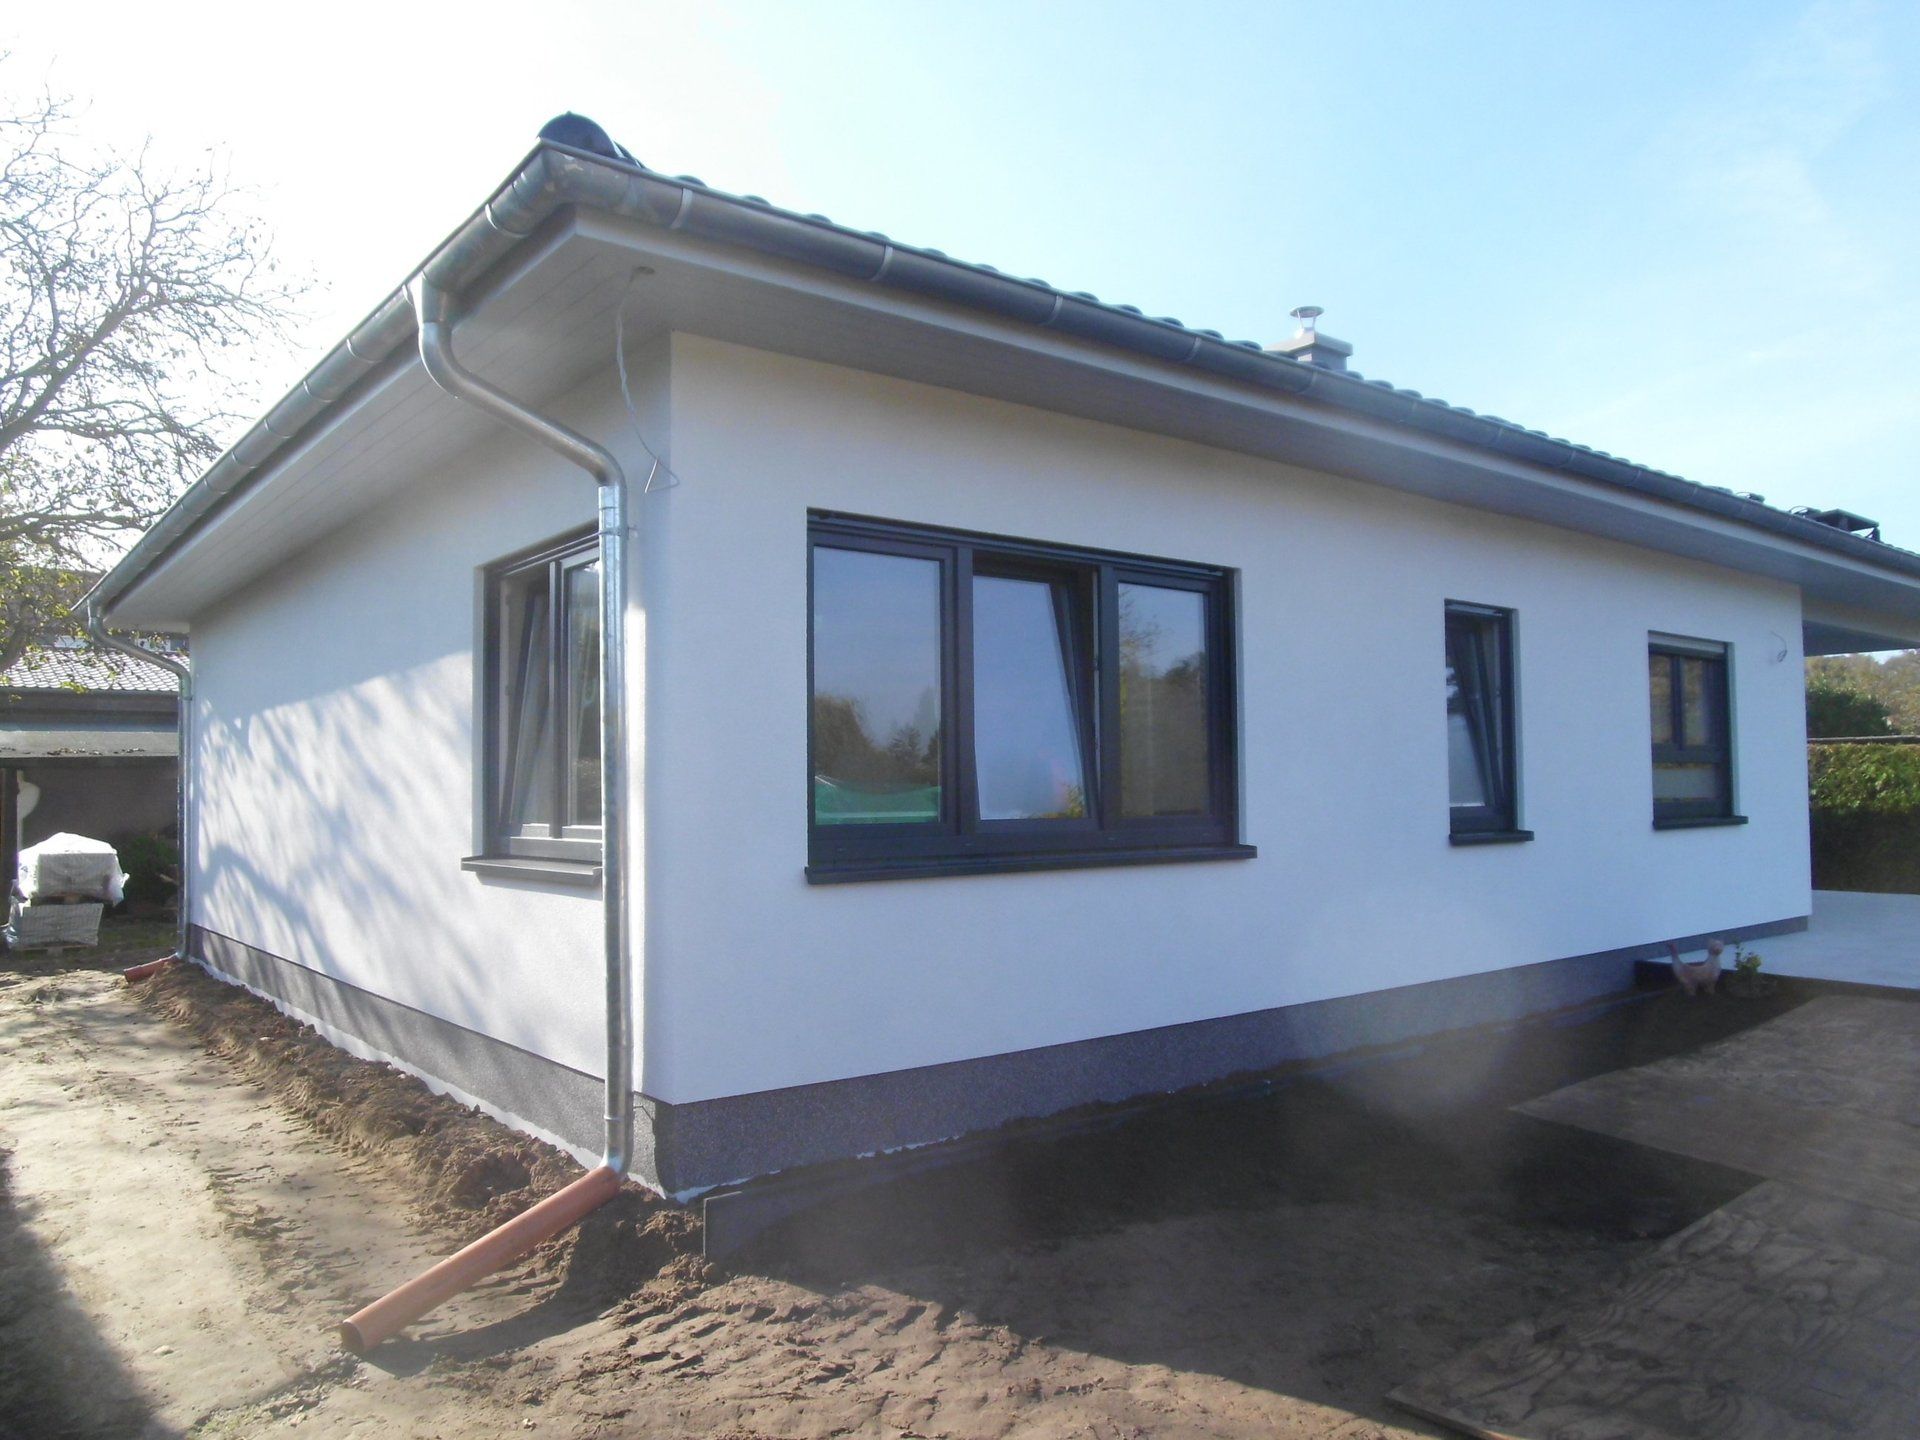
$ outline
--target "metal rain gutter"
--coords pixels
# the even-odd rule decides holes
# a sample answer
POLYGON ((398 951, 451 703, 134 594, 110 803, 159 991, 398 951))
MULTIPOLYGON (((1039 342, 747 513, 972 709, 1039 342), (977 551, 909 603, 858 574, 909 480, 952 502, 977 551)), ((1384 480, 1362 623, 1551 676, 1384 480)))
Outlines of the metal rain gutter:
POLYGON ((599 770, 603 809, 602 869, 605 1008, 605 1143, 600 1165, 522 1214, 359 1311, 337 1328, 344 1347, 363 1355, 433 1307, 570 1226, 618 1194, 631 1161, 634 1130, 633 1087, 632 820, 626 715, 628 573, 626 548, 628 487, 621 465, 604 447, 536 412, 465 368, 454 354, 450 293, 423 272, 408 283, 408 294, 417 319, 418 351, 428 375, 444 392, 488 414, 587 473, 597 490, 601 630, 599 770))
MULTIPOLYGON (((1746 525, 1920 581, 1920 554, 1861 538, 1755 501, 1349 372, 1334 372, 1207 331, 950 257, 720 191, 687 177, 668 177, 626 161, 543 140, 492 197, 433 253, 417 272, 456 295, 567 206, 576 206, 809 266, 847 280, 866 282, 1274 391, 1309 396, 1319 403, 1746 525)), ((211 467, 96 586, 92 597, 104 610, 365 378, 409 343, 415 325, 404 287, 388 297, 302 381, 211 467)))
MULTIPOLYGON (((193 850, 191 827, 195 788, 191 728, 193 696, 193 673, 191 667, 173 656, 114 635, 105 628, 101 607, 90 600, 85 608, 87 634, 100 646, 158 666, 176 675, 179 683, 177 706, 178 755, 177 824, 179 859, 177 948, 173 960, 188 960, 191 916, 189 903, 193 850)), ((157 962, 135 967, 126 973, 129 979, 143 978, 157 967, 157 962)))

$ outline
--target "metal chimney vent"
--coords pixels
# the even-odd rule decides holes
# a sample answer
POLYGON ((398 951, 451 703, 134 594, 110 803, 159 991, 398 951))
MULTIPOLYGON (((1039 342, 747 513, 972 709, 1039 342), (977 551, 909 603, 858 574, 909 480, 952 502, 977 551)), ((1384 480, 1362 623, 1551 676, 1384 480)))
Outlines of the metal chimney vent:
POLYGON ((1290 312, 1299 324, 1296 333, 1286 341, 1269 349, 1269 353, 1289 355, 1298 360, 1334 371, 1344 371, 1354 348, 1349 343, 1318 333, 1317 324, 1325 309, 1316 305, 1301 305, 1290 312))

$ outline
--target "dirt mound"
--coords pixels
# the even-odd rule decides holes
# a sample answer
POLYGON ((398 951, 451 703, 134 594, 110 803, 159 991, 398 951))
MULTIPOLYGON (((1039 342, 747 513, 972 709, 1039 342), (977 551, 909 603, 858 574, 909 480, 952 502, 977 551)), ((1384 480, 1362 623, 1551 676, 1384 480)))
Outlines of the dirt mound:
MULTIPOLYGON (((174 964, 135 988, 141 1004, 181 1026, 332 1142, 390 1167, 411 1185, 421 1217, 462 1241, 475 1239, 582 1174, 573 1158, 427 1088, 422 1082, 389 1066, 355 1058, 240 987, 217 981, 195 966, 174 964)), ((655 1287, 677 1294, 705 1278, 698 1217, 630 1182, 617 1199, 538 1252, 539 1269, 560 1276, 569 1295, 603 1302, 655 1287)))

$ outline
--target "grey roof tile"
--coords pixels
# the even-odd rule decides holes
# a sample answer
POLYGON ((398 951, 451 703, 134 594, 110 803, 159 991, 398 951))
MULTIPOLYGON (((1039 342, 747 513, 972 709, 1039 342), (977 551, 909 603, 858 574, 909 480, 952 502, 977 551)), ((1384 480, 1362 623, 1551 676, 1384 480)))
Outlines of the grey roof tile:
MULTIPOLYGON (((1648 475, 1703 489, 1713 488, 1696 481, 1571 442, 1555 439, 1547 434, 1492 415, 1477 415, 1475 411, 1350 370, 1330 373, 1347 382, 1357 382, 1425 404, 1479 418, 1496 427, 1522 433, 1640 469, 1648 475)), ((760 196, 734 194, 689 175, 669 176, 641 164, 635 167, 692 186, 723 199, 735 199, 848 233, 859 233, 896 247, 998 276, 1004 273, 985 263, 961 260, 937 248, 911 245, 878 230, 854 232, 823 215, 790 211, 760 196)), ((1041 278, 1005 276, 1036 288, 1138 318, 1175 330, 1269 355, 1277 365, 1308 365, 1294 356, 1268 351, 1262 342, 1250 340, 1227 341, 1219 330, 1188 326, 1173 316, 1151 316, 1135 305, 1106 301, 1088 291, 1063 291, 1041 278)))
POLYGON ((62 642, 35 648, 0 675, 0 690, 118 692, 172 694, 178 692, 177 678, 161 666, 85 644, 62 642))

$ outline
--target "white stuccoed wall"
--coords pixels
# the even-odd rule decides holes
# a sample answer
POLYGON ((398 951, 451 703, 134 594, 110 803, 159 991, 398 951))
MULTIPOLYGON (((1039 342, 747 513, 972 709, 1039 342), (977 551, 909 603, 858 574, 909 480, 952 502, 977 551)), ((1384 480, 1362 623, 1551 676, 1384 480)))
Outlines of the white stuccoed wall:
MULTIPOLYGON (((634 730, 646 737, 641 1089, 672 1103, 887 1071, 1454 976, 1808 912, 1798 595, 1791 587, 1179 442, 679 335, 670 346, 673 477, 637 503, 642 602, 634 617, 634 730), (1240 570, 1244 838, 1261 849, 1253 861, 806 886, 806 519, 810 506, 1198 561, 1240 570), (1449 597, 1517 609, 1525 845, 1463 849, 1447 845, 1441 603, 1449 597), (1651 629, 1733 643, 1739 804, 1748 827, 1652 832, 1644 639, 1651 629)), ((194 621, 204 764, 196 921, 252 945, 597 1076, 602 1064, 600 913, 595 892, 485 880, 458 867, 474 847, 474 613, 477 567, 593 518, 589 483, 505 432, 194 621)), ((648 466, 610 389, 558 409, 620 454, 638 486, 648 466)), ((644 423, 655 440, 669 433, 665 350, 635 364, 644 423)))
MULTIPOLYGON (((196 923, 353 984, 599 1077, 605 1064, 599 891, 483 878, 459 866, 476 849, 475 648, 479 568, 512 552, 595 521, 593 482, 503 428, 449 466, 193 620, 201 764, 196 923)), ((577 397, 559 413, 589 433, 605 437, 640 482, 647 474, 612 391, 577 397)), ((664 395, 664 351, 634 365, 644 406, 664 395)), ((644 612, 636 611, 630 633, 644 634, 644 612)))
POLYGON ((674 466, 682 482, 653 516, 670 609, 653 614, 646 1091, 679 1103, 954 1060, 1466 974, 1808 913, 1799 594, 1791 586, 1153 436, 679 335, 672 359, 674 466), (806 885, 806 515, 810 506, 1239 568, 1244 839, 1260 848, 1257 860, 816 886, 806 885), (1448 846, 1441 608, 1449 597, 1517 610, 1522 822, 1539 836, 1528 845, 1448 846), (1650 629, 1724 640, 1733 646, 1739 828, 1652 831, 1645 644, 1650 629))

